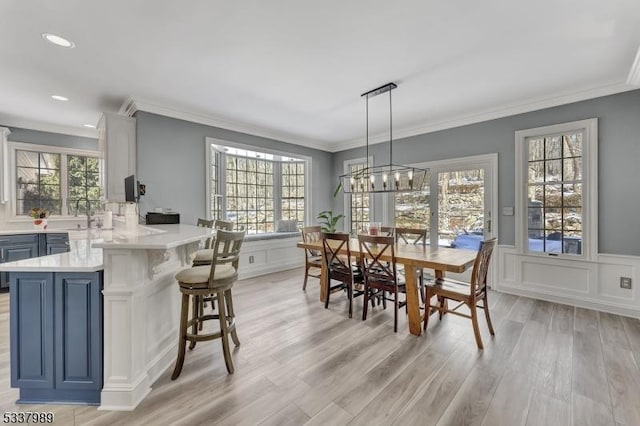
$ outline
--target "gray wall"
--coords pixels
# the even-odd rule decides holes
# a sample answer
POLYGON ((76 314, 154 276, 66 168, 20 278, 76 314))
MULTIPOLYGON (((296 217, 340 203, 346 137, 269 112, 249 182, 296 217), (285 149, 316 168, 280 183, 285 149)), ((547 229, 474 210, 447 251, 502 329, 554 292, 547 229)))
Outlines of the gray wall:
POLYGON ((332 166, 332 154, 327 152, 269 139, 139 111, 136 115, 137 121, 137 178, 146 185, 146 195, 141 198, 140 205, 141 215, 158 207, 168 207, 181 214, 181 223, 195 223, 198 217, 205 217, 205 137, 211 137, 251 146, 257 149, 264 148, 312 157, 312 199, 313 217, 331 203, 332 189, 327 186, 330 177, 328 173, 332 166))
MULTIPOLYGON (((501 214, 502 206, 515 206, 515 131, 542 126, 597 117, 599 126, 599 165, 598 169, 599 223, 599 253, 640 255, 640 227, 637 219, 640 209, 640 90, 624 93, 460 127, 416 136, 398 140, 393 142, 394 164, 409 164, 491 153, 498 153, 499 169, 498 201, 501 214)), ((364 147, 335 153, 333 161, 333 182, 342 173, 344 160, 364 157, 364 147)), ((499 230, 500 244, 515 245, 515 216, 501 216, 499 230)), ((376 161, 388 161, 388 144, 380 144, 369 147, 376 161)), ((342 199, 334 201, 334 210, 343 211, 343 204, 342 199)))
POLYGON ((75 136, 25 129, 9 127, 11 131, 8 137, 9 141, 30 143, 44 145, 60 146, 69 148, 78 149, 91 150, 98 151, 98 140, 93 138, 75 136))

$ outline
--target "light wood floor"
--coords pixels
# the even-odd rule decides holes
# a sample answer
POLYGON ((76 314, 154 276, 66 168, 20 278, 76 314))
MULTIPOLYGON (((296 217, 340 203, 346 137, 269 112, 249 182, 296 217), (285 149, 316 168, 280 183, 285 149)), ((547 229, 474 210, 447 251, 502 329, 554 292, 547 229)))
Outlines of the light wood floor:
POLYGON ((17 391, 10 388, 8 320, 8 294, 0 294, 0 411, 53 411, 58 425, 71 425, 262 424, 269 425, 408 424, 561 425, 640 425, 640 320, 498 293, 490 294, 496 337, 491 339, 484 322, 480 322, 486 350, 477 352, 469 320, 448 315, 440 322, 434 316, 427 334, 417 338, 409 334, 404 312, 397 333, 393 333, 393 310, 372 309, 366 322, 360 320, 362 298, 356 299, 354 319, 347 319, 344 294, 335 294, 328 311, 318 301, 317 280, 311 279, 306 293, 301 290, 301 269, 238 282, 233 290, 241 345, 234 353, 236 374, 227 376, 219 341, 201 343, 187 356, 182 375, 173 383, 170 379, 171 368, 154 384, 152 393, 133 413, 97 411, 96 407, 47 405, 16 405, 17 391))

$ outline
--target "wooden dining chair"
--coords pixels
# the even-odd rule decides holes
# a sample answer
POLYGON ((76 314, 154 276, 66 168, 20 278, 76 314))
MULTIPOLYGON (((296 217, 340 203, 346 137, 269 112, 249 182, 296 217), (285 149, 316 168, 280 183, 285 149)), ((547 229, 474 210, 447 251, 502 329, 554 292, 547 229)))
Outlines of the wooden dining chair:
POLYGON ((474 264, 470 282, 468 283, 450 279, 438 279, 435 283, 426 285, 426 292, 424 324, 424 331, 427 329, 431 309, 430 300, 435 296, 439 301, 438 311, 441 320, 444 313, 450 313, 471 319, 475 337, 478 349, 483 350, 483 345, 478 325, 477 308, 484 310, 490 334, 495 335, 490 317, 486 282, 490 259, 496 243, 496 238, 481 242, 474 264), (470 316, 456 311, 465 304, 470 310, 470 316), (449 299, 459 303, 450 310, 447 303, 449 299), (482 305, 477 304, 482 299, 482 305))
POLYGON ((326 262, 327 276, 324 284, 326 289, 325 309, 328 309, 330 297, 331 293, 340 290, 346 290, 349 303, 349 318, 352 318, 353 308, 353 298, 362 295, 363 291, 354 291, 354 284, 358 284, 363 283, 364 279, 360 267, 352 263, 352 256, 349 244, 350 237, 349 234, 339 233, 321 233, 322 238, 324 261, 326 262), (331 280, 339 281, 339 284, 331 286, 331 280), (346 254, 340 252, 344 250, 346 254))
MULTIPOLYGON (((420 228, 396 227, 395 232, 396 243, 418 245, 427 245, 428 230, 420 228)), ((420 296, 423 303, 425 299, 424 282, 424 273, 423 269, 419 269, 417 274, 419 287, 420 296)), ((400 273, 404 273, 402 269, 400 273)))
POLYGON ((368 306, 368 301, 370 297, 382 296, 383 305, 386 309, 386 300, 391 300, 394 304, 394 332, 397 332, 398 314, 399 308, 406 305, 406 301, 400 301, 399 297, 399 293, 406 293, 406 286, 404 281, 400 279, 397 270, 395 252, 395 240, 393 236, 380 236, 358 235, 360 260, 364 278, 364 291, 363 314, 362 319, 366 321, 368 306), (393 299, 388 299, 386 295, 387 292, 393 295, 393 299), (385 261, 381 260, 382 257, 391 257, 385 261))
POLYGON ((381 226, 380 229, 381 235, 388 236, 394 236, 395 234, 395 227, 387 226, 381 226))
MULTIPOLYGON (((322 255, 320 251, 311 249, 305 249, 305 273, 303 285, 303 290, 306 290, 307 282, 309 276, 317 278, 321 278, 322 259, 322 255), (309 271, 313 269, 318 269, 313 274, 309 271)), ((308 226, 302 228, 302 236, 303 242, 308 243, 317 242, 321 240, 321 226, 308 226)))

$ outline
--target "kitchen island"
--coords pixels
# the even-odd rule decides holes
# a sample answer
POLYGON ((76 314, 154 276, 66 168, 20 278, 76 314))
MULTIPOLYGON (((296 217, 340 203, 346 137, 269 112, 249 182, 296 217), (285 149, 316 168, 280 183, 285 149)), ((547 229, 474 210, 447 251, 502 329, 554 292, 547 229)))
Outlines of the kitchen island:
POLYGON ((11 286, 11 353, 12 386, 20 388, 20 402, 74 402, 97 403, 105 410, 133 410, 151 390, 151 385, 175 359, 180 300, 173 276, 181 268, 190 265, 190 255, 211 233, 211 229, 185 225, 138 226, 133 229, 123 227, 110 231, 70 231, 70 252, 0 264, 0 271, 9 271, 11 286))

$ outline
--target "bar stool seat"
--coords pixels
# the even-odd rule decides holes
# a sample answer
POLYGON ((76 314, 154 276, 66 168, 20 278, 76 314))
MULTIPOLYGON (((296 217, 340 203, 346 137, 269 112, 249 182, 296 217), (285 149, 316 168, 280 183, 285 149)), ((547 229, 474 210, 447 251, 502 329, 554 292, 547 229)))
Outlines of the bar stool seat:
POLYGON ((179 333, 178 354, 172 377, 172 381, 178 378, 182 370, 185 358, 186 342, 190 341, 189 350, 195 348, 197 342, 206 341, 220 338, 222 342, 223 354, 228 373, 233 375, 234 369, 229 347, 229 334, 236 347, 240 345, 236 330, 235 317, 231 289, 238 277, 239 255, 245 232, 235 232, 218 230, 214 244, 211 265, 196 266, 185 269, 175 275, 182 296, 179 333), (201 333, 203 323, 209 320, 219 320, 219 331, 201 333), (217 314, 204 314, 202 307, 202 301, 206 298, 217 305, 217 314), (191 318, 189 318, 189 304, 191 304, 191 318))
MULTIPOLYGON (((189 267, 179 272, 175 277, 181 287, 192 288, 201 288, 203 284, 205 288, 209 288, 209 276, 211 272, 211 265, 205 265, 203 266, 189 267)), ((230 265, 216 265, 214 275, 216 279, 213 284, 232 277, 237 278, 237 271, 230 265)))

